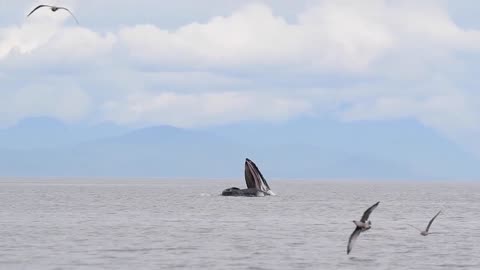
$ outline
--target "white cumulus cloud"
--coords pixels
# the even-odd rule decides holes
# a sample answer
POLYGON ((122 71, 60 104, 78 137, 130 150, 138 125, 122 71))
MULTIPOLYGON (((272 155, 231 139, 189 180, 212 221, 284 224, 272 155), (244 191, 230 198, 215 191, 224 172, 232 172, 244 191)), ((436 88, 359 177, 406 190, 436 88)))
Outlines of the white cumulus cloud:
MULTIPOLYGON (((411 118, 461 141, 479 134, 480 97, 474 90, 479 87, 474 72, 480 51, 480 30, 459 25, 450 14, 452 1, 321 0, 303 2, 303 10, 293 14, 277 7, 286 5, 273 1, 239 2, 229 5, 231 12, 222 12, 207 19, 191 10, 190 18, 183 17, 179 27, 165 26, 148 20, 132 23, 138 15, 126 18, 128 22, 102 32, 91 23, 85 10, 94 11, 97 1, 73 1, 81 24, 77 26, 67 13, 53 13, 46 9, 27 19, 0 26, 0 76, 2 101, 9 116, 0 117, 0 122, 13 121, 32 115, 46 114, 65 119, 82 119, 88 121, 110 120, 126 124, 169 124, 181 126, 196 126, 259 119, 279 121, 311 113, 324 114, 346 121, 374 120, 378 121, 411 118), (35 87, 53 92, 26 90, 35 87)), ((165 2, 142 1, 140 12, 148 7, 167 9, 173 6, 165 2)), ((124 4, 130 10, 117 14, 130 14, 131 4, 124 4)), ((123 21, 111 12, 115 22, 123 21)), ((187 1, 189 7, 198 2, 187 1)), ((111 20, 101 13, 102 20, 111 20)))
POLYGON ((193 127, 214 124, 221 124, 233 121, 254 120, 263 120, 274 121, 285 120, 310 111, 311 107, 310 103, 304 100, 281 97, 275 97, 249 92, 223 92, 195 94, 178 94, 170 92, 165 92, 157 94, 144 92, 130 95, 125 98, 106 102, 103 109, 107 120, 123 124, 145 122, 155 124, 161 123, 184 127, 193 127))
POLYGON ((68 27, 63 25, 63 20, 56 19, 57 20, 36 23, 28 21, 19 26, 14 25, 5 27, 0 27, 0 63, 8 63, 17 62, 21 59, 25 66, 31 65, 48 64, 52 64, 61 65, 65 62, 75 63, 91 61, 100 56, 109 54, 114 46, 116 40, 115 35, 111 33, 101 34, 86 28, 80 27, 68 27))
POLYGON ((47 85, 31 85, 12 91, 0 90, 0 124, 5 125, 12 124, 23 118, 35 116, 47 116, 63 120, 67 122, 76 121, 85 117, 90 111, 92 103, 90 96, 84 91, 74 86, 70 86, 64 85, 65 89, 54 87, 47 85))
POLYGON ((447 11, 436 2, 420 3, 412 1, 397 2, 377 0, 369 1, 323 1, 298 15, 295 22, 287 22, 285 18, 274 14, 270 7, 261 3, 247 5, 228 16, 215 17, 204 23, 192 23, 173 30, 166 30, 154 25, 139 25, 121 28, 118 36, 128 49, 129 54, 136 60, 159 66, 179 66, 199 68, 221 68, 232 69, 243 67, 255 70, 257 66, 263 67, 288 69, 292 68, 330 70, 343 72, 354 71, 380 70, 374 65, 379 61, 391 62, 395 59, 402 60, 406 53, 423 57, 436 58, 461 50, 480 50, 480 31, 466 30, 459 28, 448 15, 447 11))

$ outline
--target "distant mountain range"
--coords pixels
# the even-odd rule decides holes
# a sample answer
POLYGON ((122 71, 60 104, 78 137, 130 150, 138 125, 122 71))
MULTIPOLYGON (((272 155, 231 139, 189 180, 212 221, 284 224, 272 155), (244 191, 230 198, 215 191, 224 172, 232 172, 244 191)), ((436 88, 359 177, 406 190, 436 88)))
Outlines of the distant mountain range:
POLYGON ((50 118, 30 118, 7 129, 0 130, 0 177, 96 177, 161 178, 176 177, 201 178, 243 178, 243 162, 245 157, 250 157, 255 161, 267 178, 312 179, 465 179, 479 179, 480 173, 476 169, 478 158, 435 132, 413 121, 342 123, 325 119, 301 119, 281 124, 259 123, 244 123, 197 129, 181 129, 169 126, 157 126, 135 129, 105 123, 91 126, 68 125, 50 118))

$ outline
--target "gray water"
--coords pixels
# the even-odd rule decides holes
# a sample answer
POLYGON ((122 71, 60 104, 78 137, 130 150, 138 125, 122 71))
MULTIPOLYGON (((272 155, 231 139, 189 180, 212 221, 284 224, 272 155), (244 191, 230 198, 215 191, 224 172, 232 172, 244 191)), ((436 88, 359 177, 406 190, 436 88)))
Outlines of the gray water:
POLYGON ((480 208, 480 184, 456 183, 360 183, 309 181, 270 181, 270 185, 278 195, 259 198, 223 197, 218 195, 224 188, 244 185, 243 180, 219 181, 66 181, 10 182, 3 180, 0 184, 0 269, 411 269, 480 269, 480 208), (354 228, 353 219, 359 219, 365 209, 377 201, 382 201, 371 217, 373 228, 360 236, 351 254, 346 256, 347 239, 354 228), (406 223, 423 228, 438 210, 444 210, 432 226, 431 231, 439 233, 423 237, 406 223))

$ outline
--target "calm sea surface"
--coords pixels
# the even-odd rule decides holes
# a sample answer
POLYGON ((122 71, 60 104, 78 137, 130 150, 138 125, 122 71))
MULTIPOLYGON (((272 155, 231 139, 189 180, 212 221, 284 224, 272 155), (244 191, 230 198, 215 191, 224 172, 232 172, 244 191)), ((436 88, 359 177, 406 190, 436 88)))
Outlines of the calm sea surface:
POLYGON ((245 185, 243 180, 221 181, 60 181, 16 182, 3 179, 0 183, 0 269, 319 269, 480 269, 480 184, 456 183, 392 183, 297 181, 270 181, 270 185, 279 196, 256 198, 218 196, 224 188, 245 185), (360 236, 351 254, 346 256, 347 239, 354 228, 353 219, 359 219, 365 209, 377 201, 382 201, 371 217, 373 228, 360 236), (444 210, 432 226, 431 231, 439 233, 423 237, 406 223, 423 228, 438 210, 444 210))

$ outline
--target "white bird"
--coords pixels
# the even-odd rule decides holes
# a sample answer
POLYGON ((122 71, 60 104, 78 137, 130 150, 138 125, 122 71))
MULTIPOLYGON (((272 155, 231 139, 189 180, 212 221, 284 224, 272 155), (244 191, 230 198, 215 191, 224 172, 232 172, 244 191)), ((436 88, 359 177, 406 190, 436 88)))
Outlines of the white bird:
POLYGON ((56 12, 58 10, 62 9, 70 13, 71 16, 73 17, 77 24, 79 24, 78 20, 76 18, 71 11, 67 8, 59 6, 43 5, 39 5, 30 12, 27 16, 28 17, 37 10, 43 7, 49 7, 52 12, 56 12))
POLYGON ((353 245, 357 239, 361 232, 368 231, 371 227, 371 221, 368 220, 370 215, 374 209, 378 206, 380 202, 377 202, 365 211, 360 221, 356 221, 354 220, 353 222, 356 226, 355 230, 352 233, 349 238, 347 249, 347 254, 349 254, 353 247, 353 245))
POLYGON ((408 224, 406 224, 418 230, 422 236, 426 236, 432 233, 429 233, 429 230, 433 222, 441 212, 440 210, 429 222, 425 230, 422 231, 422 230, 412 225, 408 224))

